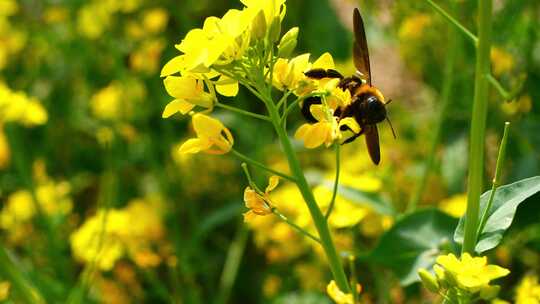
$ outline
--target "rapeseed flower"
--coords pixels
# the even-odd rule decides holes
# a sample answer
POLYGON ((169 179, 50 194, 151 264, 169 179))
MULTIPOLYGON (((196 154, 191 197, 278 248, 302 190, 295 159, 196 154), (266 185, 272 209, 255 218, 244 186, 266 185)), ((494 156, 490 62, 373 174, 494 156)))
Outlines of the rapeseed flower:
POLYGON ((210 154, 224 154, 230 151, 234 143, 233 137, 229 130, 218 120, 202 114, 198 113, 193 116, 192 121, 194 130, 197 135, 197 138, 188 139, 187 141, 183 143, 179 150, 182 153, 195 153, 204 152, 210 154))
POLYGON ((269 195, 271 191, 275 189, 279 183, 279 177, 275 176, 271 176, 269 179, 269 183, 266 188, 264 193, 259 193, 255 190, 250 187, 246 187, 244 193, 244 198, 245 206, 250 210, 244 214, 244 221, 249 221, 253 217, 257 215, 262 216, 272 213, 273 206, 270 199, 269 195))
MULTIPOLYGON (((331 280, 326 289, 327 293, 332 300, 337 304, 354 304, 353 294, 349 293, 345 293, 339 289, 339 288, 334 280, 331 280)), ((357 285, 357 290, 361 289, 360 285, 357 285)))
POLYGON ((7 281, 0 281, 0 301, 4 301, 8 299, 9 297, 11 285, 11 283, 7 281))
POLYGON ((164 235, 164 229, 161 218, 159 200, 151 199, 133 199, 125 208, 119 209, 99 210, 95 215, 87 219, 70 237, 71 248, 75 257, 83 263, 95 262, 98 268, 102 270, 111 270, 117 261, 124 256, 129 256, 139 267, 150 267, 157 266, 163 258, 152 250, 152 245, 158 244, 164 235))
POLYGON ((185 114, 189 113, 196 105, 205 108, 213 108, 215 100, 213 96, 204 90, 204 83, 203 81, 192 76, 167 76, 164 82, 166 90, 175 100, 171 101, 165 108, 162 115, 163 118, 167 118, 178 112, 185 114))
POLYGON ((11 90, 4 84, 0 82, 0 122, 17 122, 29 127, 41 125, 47 122, 48 118, 46 110, 36 98, 30 97, 22 92, 15 92, 11 90))
POLYGON ((540 303, 540 285, 538 281, 538 277, 535 275, 525 275, 519 284, 516 289, 516 293, 515 298, 516 304, 533 304, 540 303))

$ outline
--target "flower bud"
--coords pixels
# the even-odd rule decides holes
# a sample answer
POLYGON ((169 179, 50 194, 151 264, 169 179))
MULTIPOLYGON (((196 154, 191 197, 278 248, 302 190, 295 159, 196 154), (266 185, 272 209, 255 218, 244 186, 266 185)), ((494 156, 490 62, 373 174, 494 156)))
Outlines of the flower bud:
POLYGON ((292 27, 288 32, 284 34, 278 46, 278 57, 285 58, 289 57, 291 55, 295 48, 297 44, 297 39, 299 30, 298 27, 292 27))
POLYGON ((269 43, 272 44, 278 41, 281 31, 281 20, 279 16, 278 16, 273 19, 269 29, 268 38, 269 43))
POLYGON ((267 27, 265 17, 264 10, 260 10, 253 20, 252 23, 252 28, 251 30, 253 38, 259 39, 264 37, 266 33, 267 27))
POLYGON ((438 292, 439 288, 439 285, 435 276, 423 268, 418 269, 418 274, 421 279, 423 286, 430 291, 434 293, 438 292))
POLYGON ((496 297, 500 290, 500 286, 494 285, 488 285, 486 286, 481 288, 480 293, 480 297, 485 300, 490 300, 496 297))

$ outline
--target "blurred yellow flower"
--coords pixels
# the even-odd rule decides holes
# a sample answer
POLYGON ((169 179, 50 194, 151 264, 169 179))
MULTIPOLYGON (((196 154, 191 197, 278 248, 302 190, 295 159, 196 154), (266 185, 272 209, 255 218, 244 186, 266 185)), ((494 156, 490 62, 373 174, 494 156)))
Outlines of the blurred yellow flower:
POLYGON ((113 82, 106 87, 100 90, 91 97, 90 104, 92 112, 95 116, 102 119, 115 120, 121 118, 127 112, 129 112, 129 108, 125 106, 124 99, 122 88, 118 82, 113 82))
POLYGON ((22 92, 13 92, 4 84, 0 82, 0 122, 18 122, 29 127, 43 124, 47 122, 48 116, 45 109, 37 99, 28 96, 22 92))
POLYGON ((0 302, 8 299, 10 292, 11 283, 7 281, 0 281, 0 302))
POLYGON ((244 198, 245 206, 250 210, 244 214, 244 221, 248 221, 252 218, 257 215, 262 216, 272 213, 273 206, 270 199, 269 195, 271 191, 275 189, 279 183, 279 176, 271 176, 269 179, 269 183, 266 188, 264 193, 259 193, 255 190, 250 187, 246 187, 244 193, 244 198))
MULTIPOLYGON (((331 227, 338 228, 352 227, 364 219, 364 218, 370 211, 366 208, 342 197, 338 195, 335 202, 334 208, 328 222, 331 227)), ((315 197, 321 208, 327 209, 332 196, 332 191, 325 186, 321 185, 314 188, 313 192, 315 197)))
POLYGON ((166 10, 159 8, 155 8, 144 12, 143 19, 142 23, 144 28, 147 32, 155 34, 162 32, 165 28, 167 24, 169 16, 166 10))
POLYGON ((2 169, 8 166, 10 159, 10 150, 9 145, 2 126, 0 126, 0 169, 2 169))
POLYGON ((229 130, 218 120, 202 114, 198 113, 193 115, 192 122, 197 138, 189 139, 183 143, 179 150, 182 153, 195 153, 204 152, 210 154, 224 154, 230 151, 234 143, 233 137, 229 130))
POLYGON ((213 108, 214 102, 214 98, 211 94, 204 91, 204 83, 203 81, 192 76, 167 76, 164 81, 165 87, 168 93, 176 99, 168 103, 163 112, 162 117, 167 118, 178 112, 185 114, 191 111, 196 105, 205 108, 213 108))
POLYGON ((280 277, 275 275, 269 275, 269 276, 265 278, 263 285, 263 294, 267 297, 272 297, 278 293, 282 283, 282 281, 280 277))
POLYGON ((326 289, 329 296, 336 304, 354 304, 353 301, 353 296, 351 293, 347 293, 347 294, 340 290, 335 281, 331 280, 326 289))
POLYGON ((522 95, 516 100, 508 102, 504 102, 500 104, 501 110, 506 114, 510 116, 525 113, 531 112, 533 103, 531 97, 528 95, 522 95))
POLYGON ((430 15, 422 13, 418 13, 420 14, 413 15, 405 19, 402 23, 398 31, 398 35, 401 40, 415 40, 421 38, 425 29, 429 27, 432 23, 432 19, 430 15))
POLYGON ((150 267, 157 266, 163 259, 151 250, 151 245, 159 241, 164 236, 164 229, 161 218, 160 211, 160 202, 150 199, 134 199, 124 209, 99 210, 95 215, 87 219, 70 237, 71 248, 76 259, 85 263, 95 262, 98 268, 105 271, 111 270, 119 259, 127 255, 137 264, 141 267, 150 267))
POLYGON ((499 76, 512 70, 515 64, 514 60, 512 55, 503 49, 495 46, 491 48, 490 59, 491 57, 492 69, 494 76, 499 76))
POLYGON ((134 71, 143 72, 150 74, 155 73, 158 69, 162 51, 165 46, 165 42, 161 39, 149 39, 151 40, 144 41, 138 49, 131 53, 129 58, 130 62, 130 66, 134 71))
POLYGON ((529 274, 525 275, 519 284, 516 289, 515 302, 517 304, 535 304, 540 303, 540 285, 538 281, 538 276, 529 274))
POLYGON ((453 254, 444 255, 437 257, 436 262, 438 265, 444 269, 444 277, 448 278, 446 283, 455 282, 459 288, 468 292, 475 293, 493 286, 489 285, 490 281, 508 275, 511 271, 496 265, 487 265, 487 257, 471 257, 469 253, 464 253, 460 260, 453 254))
POLYGON ((55 24, 65 22, 69 17, 69 10, 65 7, 61 6, 57 5, 59 6, 55 6, 47 7, 44 12, 43 18, 46 23, 51 24, 55 24))
POLYGON ((467 193, 457 194, 450 197, 440 202, 440 209, 446 213, 454 217, 458 218, 464 215, 466 210, 467 200, 467 193))

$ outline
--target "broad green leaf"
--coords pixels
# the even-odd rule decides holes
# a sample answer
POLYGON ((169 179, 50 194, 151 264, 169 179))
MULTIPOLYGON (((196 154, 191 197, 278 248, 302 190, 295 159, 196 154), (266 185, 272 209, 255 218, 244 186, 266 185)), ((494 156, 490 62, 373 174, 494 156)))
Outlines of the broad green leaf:
MULTIPOLYGON (((479 254, 495 247, 501 242, 504 233, 511 225, 518 207, 522 203, 532 196, 540 191, 540 176, 533 177, 521 180, 514 183, 498 187, 495 193, 492 206, 488 213, 488 217, 483 231, 479 237, 475 250, 479 254)), ((463 236, 465 220, 465 215, 460 220, 454 235, 454 240, 461 244, 463 241, 463 236)), ((491 190, 483 193, 480 199, 480 209, 479 216, 482 215, 486 207, 491 190)))
POLYGON ((368 259, 390 268, 399 278, 402 285, 409 285, 420 280, 416 271, 420 268, 431 268, 435 262, 436 257, 441 254, 454 249, 451 242, 454 229, 458 220, 436 209, 424 209, 408 215, 400 219, 391 229, 384 233, 378 245, 369 255, 368 259))

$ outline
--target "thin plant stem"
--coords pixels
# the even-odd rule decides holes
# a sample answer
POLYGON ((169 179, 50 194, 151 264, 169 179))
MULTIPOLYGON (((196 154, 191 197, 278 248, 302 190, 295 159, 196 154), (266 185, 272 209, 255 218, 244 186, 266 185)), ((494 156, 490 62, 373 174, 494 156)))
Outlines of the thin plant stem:
POLYGON ((254 113, 244 110, 234 107, 227 105, 222 103, 216 102, 214 106, 225 109, 242 115, 247 116, 266 121, 271 121, 269 117, 261 114, 254 113))
MULTIPOLYGON (((325 215, 326 221, 329 218, 333 210, 338 191, 340 171, 340 144, 341 143, 337 142, 334 144, 335 158, 335 165, 336 167, 335 176, 332 195, 330 203, 327 211, 325 215)), ((354 285, 352 288, 354 289, 354 285)))
POLYGON ((428 156, 422 168, 420 178, 416 186, 411 199, 407 207, 407 212, 414 212, 416 209, 425 189, 430 172, 432 169, 438 147, 441 137, 441 131, 448 111, 454 80, 454 72, 458 50, 457 36, 455 32, 452 28, 449 28, 449 35, 447 51, 445 63, 444 74, 441 97, 441 102, 433 131, 429 145, 428 156))
POLYGON ((505 100, 510 100, 512 97, 510 93, 504 88, 502 86, 493 76, 494 75, 489 74, 487 77, 490 83, 498 92, 505 100))
POLYGON ((436 11, 440 14, 449 22, 453 25, 462 33, 466 36, 476 45, 478 45, 478 41, 479 39, 470 31, 451 15, 438 5, 431 0, 426 0, 427 3, 436 11))
POLYGON ((272 212, 280 219, 289 225, 298 232, 307 237, 320 244, 321 240, 317 237, 307 231, 288 219, 287 217, 280 212, 275 208, 276 207, 272 208, 272 212))
POLYGON ((231 152, 237 157, 243 161, 252 165, 260 168, 266 171, 276 175, 293 182, 297 182, 296 181, 295 177, 293 177, 275 170, 270 168, 263 164, 255 160, 254 160, 247 156, 241 153, 234 149, 231 149, 231 152))
POLYGON ((479 20, 479 38, 476 59, 475 84, 474 97, 472 113, 470 137, 469 166, 468 189, 468 196, 462 253, 467 252, 473 255, 476 242, 476 236, 479 224, 479 201, 481 192, 483 187, 484 153, 484 145, 486 124, 488 103, 488 92, 489 86, 488 77, 490 70, 490 55, 492 23, 492 0, 478 0, 479 20))
POLYGON ((246 163, 242 163, 241 166, 248 180, 248 184, 249 184, 251 188, 256 190, 260 193, 264 193, 262 191, 253 180, 249 171, 248 167, 246 163))
POLYGON ((288 161, 291 172, 296 181, 296 184, 301 193, 308 208, 317 230, 331 270, 335 280, 339 288, 346 293, 350 292, 348 281, 344 271, 342 263, 334 244, 325 218, 318 205, 306 179, 294 150, 291 142, 285 130, 282 125, 278 111, 270 96, 265 96, 264 101, 275 128, 288 161))
POLYGON ((220 281, 218 294, 215 303, 218 304, 224 304, 229 302, 232 289, 238 273, 249 235, 249 231, 244 225, 240 225, 235 235, 234 239, 230 245, 228 250, 227 255, 221 276, 220 281))
POLYGON ((481 234, 486 224, 488 215, 493 203, 494 196, 497 189, 500 184, 500 180, 502 169, 506 154, 506 148, 508 139, 508 135, 510 124, 510 122, 505 122, 504 130, 503 135, 499 149, 498 154, 497 160, 496 164, 495 175, 492 181, 492 187, 488 201, 488 202, 483 212, 480 222, 477 235, 477 240, 481 234))
POLYGON ((359 303, 358 295, 358 291, 356 287, 357 285, 357 278, 355 260, 355 256, 351 254, 348 258, 350 271, 350 283, 352 291, 353 299, 353 304, 355 304, 359 303))
POLYGON ((23 274, 18 266, 14 263, 6 250, 3 245, 0 245, 0 273, 2 277, 10 281, 20 299, 21 299, 23 303, 36 304, 46 303, 44 299, 37 289, 31 285, 27 278, 23 274))
MULTIPOLYGON (((425 0, 431 7, 445 18, 449 22, 453 25, 462 33, 478 48, 478 38, 450 14, 431 0, 425 0)), ((505 89, 503 87, 497 79, 493 77, 490 72, 488 77, 491 84, 496 88, 498 92, 505 100, 509 100, 513 98, 509 92, 505 89)), ((516 95, 520 90, 521 91, 519 87, 516 91, 516 95)))

